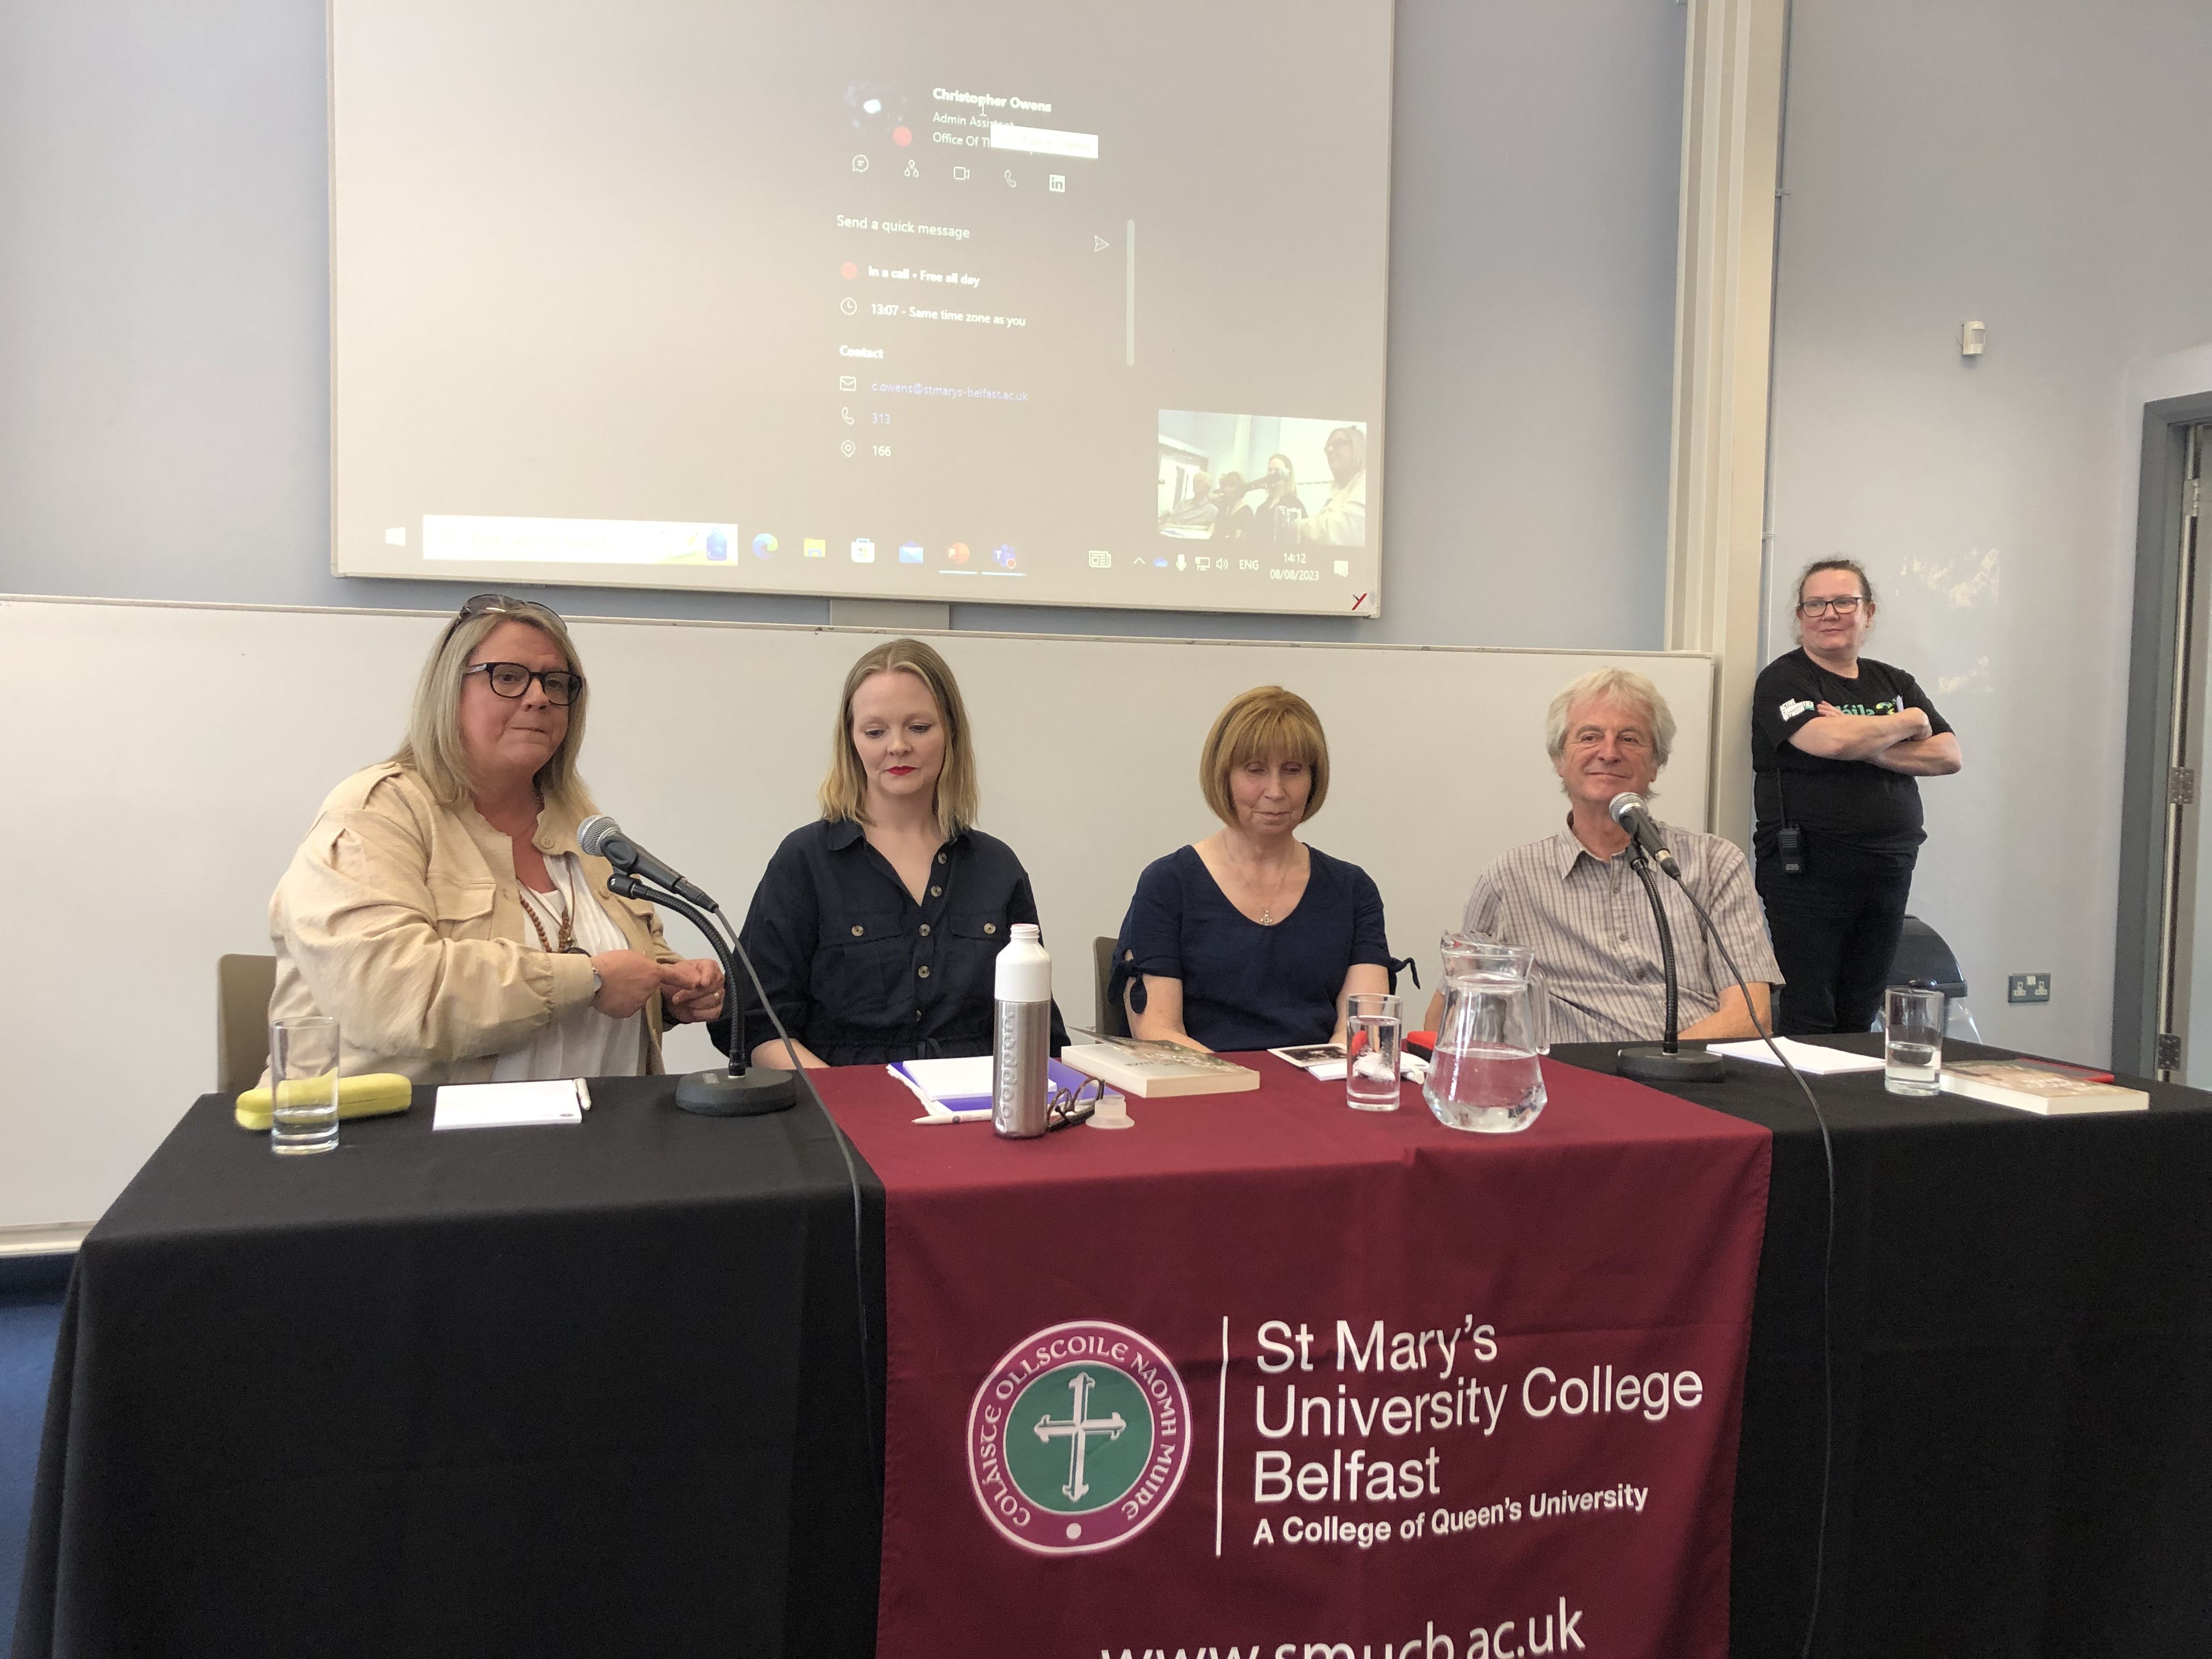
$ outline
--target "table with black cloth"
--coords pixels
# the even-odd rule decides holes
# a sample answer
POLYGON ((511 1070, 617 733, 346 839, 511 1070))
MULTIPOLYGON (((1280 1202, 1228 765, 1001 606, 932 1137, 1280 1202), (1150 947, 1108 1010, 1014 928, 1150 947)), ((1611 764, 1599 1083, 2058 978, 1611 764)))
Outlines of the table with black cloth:
MULTIPOLYGON (((346 1121, 335 1153, 281 1159, 233 1122, 228 1097, 201 1098, 85 1240, 68 1293, 46 1424, 15 1648, 17 1656, 806 1655, 869 1651, 875 1619, 877 1501, 855 1276, 854 1207, 845 1160, 817 1106, 752 1120, 708 1120, 675 1110, 672 1078, 599 1080, 584 1125, 431 1133, 434 1090, 419 1089, 408 1115, 346 1121)), ((880 1332, 880 1189, 859 1164, 866 1288, 880 1332)))
MULTIPOLYGON (((839 1152, 815 1105, 755 1121, 692 1121, 667 1107, 665 1080, 604 1085, 585 1128, 429 1135, 427 1096, 408 1118, 349 1123, 340 1153, 281 1169, 214 1097, 197 1105, 88 1241, 71 1290, 41 1467, 17 1653, 866 1653, 872 1648, 877 1504, 858 1350, 850 1201, 839 1152)), ((1834 1446, 1818 1653, 1855 1656, 2195 1655, 2212 1648, 2212 1096, 2153 1085, 2150 1112, 2051 1120, 1956 1098, 1889 1097, 1878 1073, 1813 1079, 1834 1134, 1834 1446)), ((1828 1196, 1820 1137, 1795 1086, 1778 1070, 1732 1060, 1726 1081, 1672 1091, 1773 1131, 1772 1176, 1746 1384, 1735 1522, 1732 1651, 1747 1659, 1796 1653, 1811 1601, 1823 1438, 1821 1297, 1828 1196)), ((881 1332, 880 1189, 862 1170, 869 1230, 859 1262, 881 1332)), ((1560 1048, 1553 1058, 1610 1071, 1608 1048, 1560 1048)))
MULTIPOLYGON (((1946 1095, 1925 1100, 1888 1096, 1878 1072, 1809 1079, 1832 1127, 1837 1178, 1832 1311, 1836 1433, 1818 1654, 2024 1659, 2212 1652, 2212 1094, 2124 1078, 2152 1096, 2149 1111, 2051 1118, 1946 1095)), ((1744 1657, 1796 1653, 1811 1600, 1822 1438, 1820 1284, 1827 1202, 1820 1136, 1801 1094, 1779 1069, 1731 1060, 1725 1081, 1668 1091, 1771 1127, 1774 1135, 1771 1189, 1746 1382, 1733 1550, 1732 1652, 1744 1657)), ((1553 1056, 1609 1071, 1609 1048, 1555 1048, 1553 1056)), ((1949 1042, 1947 1058, 2008 1058, 2010 1050, 1949 1042)), ((1880 1036, 1822 1038, 1828 1046, 1879 1054, 1880 1036)))

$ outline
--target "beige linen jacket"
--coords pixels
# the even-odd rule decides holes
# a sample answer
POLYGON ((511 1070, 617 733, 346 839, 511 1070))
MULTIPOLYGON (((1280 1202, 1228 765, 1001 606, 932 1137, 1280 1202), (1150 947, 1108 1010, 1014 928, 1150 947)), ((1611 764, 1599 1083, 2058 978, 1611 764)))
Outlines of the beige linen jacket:
MULTIPOLYGON (((389 762, 355 773, 329 795, 271 898, 270 927, 277 964, 270 1018, 325 1013, 339 1019, 344 1073, 399 1073, 423 1084, 489 1081, 497 1056, 522 1046, 537 1030, 591 1002, 596 988, 587 957, 549 952, 516 942, 529 937, 510 841, 470 805, 441 807, 415 772, 389 762)), ((592 894, 638 952, 673 963, 651 905, 607 893, 608 861, 580 852, 574 821, 549 806, 532 842, 542 853, 578 854, 592 894)), ((659 1072, 663 1004, 658 996, 647 1004, 648 1071, 659 1072)))

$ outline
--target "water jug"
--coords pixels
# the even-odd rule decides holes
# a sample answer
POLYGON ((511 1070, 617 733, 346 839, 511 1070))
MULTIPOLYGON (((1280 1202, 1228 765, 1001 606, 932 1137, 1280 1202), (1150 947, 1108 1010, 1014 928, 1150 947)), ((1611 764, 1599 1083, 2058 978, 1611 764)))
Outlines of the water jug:
POLYGON ((1505 1133, 1523 1129, 1534 1121, 1547 1101, 1539 1056, 1546 1051, 1540 990, 1533 981, 1534 950, 1449 933, 1443 938, 1444 1007, 1423 1093, 1437 1121, 1455 1129, 1505 1133))

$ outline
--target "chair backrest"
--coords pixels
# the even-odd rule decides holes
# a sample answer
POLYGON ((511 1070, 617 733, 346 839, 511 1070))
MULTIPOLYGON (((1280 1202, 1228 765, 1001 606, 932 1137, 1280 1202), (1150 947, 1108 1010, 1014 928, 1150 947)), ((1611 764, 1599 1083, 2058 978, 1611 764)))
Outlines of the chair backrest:
POLYGON ((1119 999, 1109 998, 1109 988, 1113 969, 1113 955, 1117 941, 1114 936, 1101 936, 1094 939, 1093 955, 1094 977, 1094 1028, 1105 1036, 1127 1036, 1130 1035, 1124 1008, 1119 999))
POLYGON ((275 982, 276 964, 275 956, 234 954, 217 958, 217 1091, 234 1094, 256 1087, 269 1060, 269 1008, 275 982))
POLYGON ((1968 992, 1963 972, 1954 951, 1934 928, 1917 917, 1906 915, 1887 981, 1890 985, 1901 985, 1916 981, 1934 986, 1953 1000, 1965 999, 1968 992))

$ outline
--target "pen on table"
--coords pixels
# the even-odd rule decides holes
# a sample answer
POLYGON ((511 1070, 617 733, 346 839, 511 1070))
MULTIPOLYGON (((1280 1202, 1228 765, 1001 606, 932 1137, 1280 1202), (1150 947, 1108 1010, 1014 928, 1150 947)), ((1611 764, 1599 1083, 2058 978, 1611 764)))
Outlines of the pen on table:
POLYGON ((592 1109, 592 1100, 586 1079, 579 1078, 574 1080, 574 1087, 579 1106, 583 1112, 588 1113, 592 1109))

